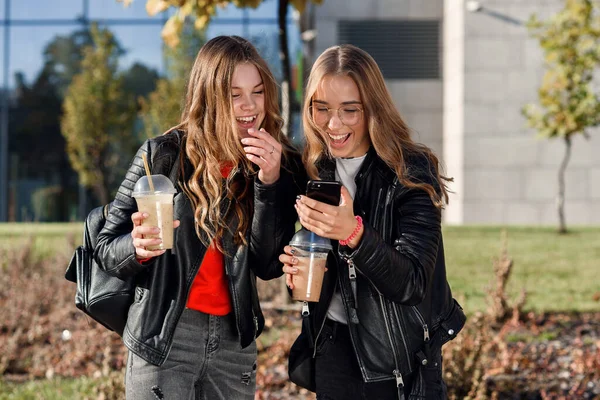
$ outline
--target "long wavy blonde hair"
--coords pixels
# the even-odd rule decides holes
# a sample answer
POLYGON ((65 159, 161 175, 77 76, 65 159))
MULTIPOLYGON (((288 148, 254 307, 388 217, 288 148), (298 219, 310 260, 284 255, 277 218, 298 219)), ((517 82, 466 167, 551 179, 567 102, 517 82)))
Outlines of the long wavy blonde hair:
POLYGON ((183 183, 183 189, 191 202, 196 222, 196 234, 205 245, 213 243, 223 252, 220 239, 228 228, 226 216, 221 213, 221 203, 226 197, 231 201, 228 213, 233 209, 238 220, 237 228, 233 234, 236 243, 247 243, 245 236, 253 214, 252 184, 259 169, 246 158, 235 117, 232 96, 232 76, 237 65, 248 62, 258 68, 264 87, 264 98, 265 118, 261 126, 283 145, 283 159, 287 157, 290 148, 288 140, 281 132, 282 122, 279 111, 277 83, 268 66, 251 43, 245 39, 237 36, 219 36, 210 40, 200 49, 190 73, 185 104, 180 124, 174 128, 185 132, 185 153, 193 168, 192 176, 183 183), (223 185, 221 168, 225 164, 230 164, 234 167, 223 185))
POLYGON ((427 147, 412 140, 409 129, 396 108, 387 88, 381 72, 375 60, 366 52, 352 45, 332 46, 324 51, 312 66, 306 89, 303 110, 303 122, 306 140, 303 156, 303 161, 308 174, 313 180, 318 178, 317 162, 322 158, 331 156, 327 145, 324 140, 325 134, 322 128, 314 123, 310 109, 313 97, 320 82, 327 76, 347 76, 353 79, 359 90, 364 110, 369 137, 377 154, 396 174, 400 182, 406 187, 423 189, 428 193, 432 201, 440 209, 449 201, 445 182, 452 180, 440 175, 439 162, 435 154, 427 147), (419 178, 413 176, 405 161, 410 155, 423 155, 430 165, 427 172, 433 175, 431 180, 438 183, 439 190, 429 183, 420 182, 419 178))

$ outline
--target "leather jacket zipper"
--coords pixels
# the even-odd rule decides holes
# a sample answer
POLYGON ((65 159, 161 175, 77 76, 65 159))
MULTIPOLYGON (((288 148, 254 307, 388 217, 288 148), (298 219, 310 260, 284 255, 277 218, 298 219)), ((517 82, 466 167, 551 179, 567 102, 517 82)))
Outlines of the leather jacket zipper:
MULTIPOLYGON (((189 298, 189 294, 191 290, 192 286, 193 279, 192 277, 192 281, 189 282, 187 291, 186 300, 183 304, 183 305, 178 311, 177 323, 175 324, 171 333, 171 336, 173 337, 174 336, 174 332, 177 326, 183 312, 186 307, 187 303, 187 299, 189 298)), ((172 337, 171 339, 165 358, 165 360, 167 360, 170 354, 172 347, 173 343, 172 337)), ((198 266, 195 273, 193 276, 195 277, 198 273, 201 261, 200 261, 195 264, 198 266)), ((202 258, 199 259, 202 260, 202 258)))
POLYGON ((302 308, 301 313, 302 317, 306 317, 310 315, 310 311, 309 309, 308 302, 304 301, 302 303, 302 308))
POLYGON ((377 198, 377 202, 375 204, 375 213, 373 217, 373 223, 377 223, 379 221, 380 207, 379 207, 381 199, 383 188, 380 188, 378 192, 377 198))
MULTIPOLYGON (((256 283, 256 278, 254 273, 250 269, 250 281, 252 289, 252 291, 251 295, 253 298, 251 302, 251 308, 254 324, 254 339, 256 339, 258 335, 259 328, 258 317, 255 307, 254 308, 255 304, 254 296, 257 295, 257 291, 255 281, 256 283)), ((260 304, 257 306, 260 307, 260 304)))
MULTIPOLYGON (((371 285, 377 292, 379 296, 380 304, 382 311, 382 313, 386 328, 386 332, 391 346, 394 359, 395 368, 392 372, 392 374, 395 378, 399 396, 404 387, 404 382, 399 366, 399 359, 396 347, 394 343, 391 331, 390 324, 387 313, 387 308, 385 304, 385 299, 383 295, 368 277, 364 277, 369 281, 371 285)), ((349 271, 352 264, 352 271, 354 271, 354 279, 356 279, 355 269, 357 269, 352 261, 352 257, 346 256, 345 258, 349 265, 349 271)), ((400 324, 398 325, 402 341, 405 346, 407 354, 407 360, 410 360, 406 346, 406 340, 400 324)))
POLYGON ((256 339, 258 331, 258 318, 255 313, 253 306, 252 308, 252 312, 254 324, 254 338, 256 339))
POLYGON ((398 326, 402 335, 403 341, 404 346, 407 358, 407 359, 409 361, 409 365, 411 359, 407 344, 405 337, 402 332, 402 326, 399 315, 397 309, 397 305, 394 303, 392 303, 391 306, 398 324, 398 326))
MULTIPOLYGON (((376 289, 379 294, 380 305, 381 305, 385 323, 386 327, 386 331, 390 342, 394 359, 395 368, 392 372, 395 378, 397 387, 399 393, 404 388, 404 384, 402 376, 399 367, 397 350, 394 343, 392 335, 389 321, 387 315, 385 304, 385 300, 382 294, 376 289)), ((401 328, 399 326, 402 338, 404 339, 401 328)))
POLYGON ((429 329, 422 315, 416 306, 411 306, 420 322, 423 329, 424 335, 424 341, 427 342, 430 340, 429 329))
POLYGON ((352 306, 350 310, 350 322, 357 324, 359 323, 357 312, 358 303, 357 298, 357 293, 356 270, 355 265, 351 257, 347 259, 349 273, 349 277, 353 299, 352 306))
MULTIPOLYGON (((321 334, 325 324, 327 318, 326 314, 325 316, 314 340, 314 345, 313 356, 311 357, 315 358, 316 356, 318 338, 319 338, 321 334)), ((306 309, 307 315, 306 313, 307 317, 309 314, 308 303, 306 302, 305 301, 302 307, 302 314, 304 318, 304 313, 306 309)), ((334 289, 334 294, 335 292, 335 287, 334 289)), ((336 286, 337 288, 337 283, 336 286)))
MULTIPOLYGON (((382 313, 386 328, 386 332, 388 336, 394 359, 395 369, 391 372, 395 379, 398 392, 398 399, 404 399, 404 384, 403 377, 400 371, 398 354, 392 335, 389 318, 385 302, 385 298, 379 290, 368 277, 363 275, 368 280, 370 284, 377 292, 379 297, 382 313)), ((349 263, 349 276, 352 283, 352 275, 354 275, 354 279, 356 279, 356 270, 359 270, 354 264, 352 260, 352 255, 346 255, 340 254, 341 257, 349 263)), ((405 350, 407 354, 407 361, 410 366, 410 358, 404 333, 401 325, 398 320, 398 328, 400 332, 401 339, 405 347, 405 350)), ((388 188, 386 195, 385 206, 386 209, 390 205, 393 192, 392 188, 388 188)), ((385 237, 387 227, 386 220, 387 219, 383 218, 382 232, 385 237)), ((378 195, 378 203, 382 192, 380 188, 378 195)), ((395 184, 397 181, 397 177, 394 182, 395 184)))

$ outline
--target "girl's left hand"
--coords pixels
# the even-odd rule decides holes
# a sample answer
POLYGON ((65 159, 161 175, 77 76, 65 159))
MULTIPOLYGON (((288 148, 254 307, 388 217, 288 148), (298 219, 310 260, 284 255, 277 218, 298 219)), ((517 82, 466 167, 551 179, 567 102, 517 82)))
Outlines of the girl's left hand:
POLYGON ((341 191, 341 201, 339 206, 334 206, 321 202, 317 201, 305 196, 299 196, 295 206, 302 226, 320 236, 336 240, 345 240, 350 236, 356 227, 356 221, 353 210, 353 202, 349 192, 343 185, 341 191))
POLYGON ((247 131, 253 137, 243 138, 241 141, 244 146, 247 158, 259 167, 258 177, 261 182, 268 185, 274 183, 279 179, 280 171, 282 149, 282 145, 267 132, 262 128, 258 131, 252 128, 247 131))

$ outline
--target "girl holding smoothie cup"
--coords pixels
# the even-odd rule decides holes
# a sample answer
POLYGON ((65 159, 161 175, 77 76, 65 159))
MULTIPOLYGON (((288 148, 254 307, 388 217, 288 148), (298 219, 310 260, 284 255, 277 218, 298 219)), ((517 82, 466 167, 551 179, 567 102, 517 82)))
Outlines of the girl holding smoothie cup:
POLYGON ((263 329, 264 321, 256 291, 256 276, 266 281, 282 275, 278 254, 294 233, 294 222, 298 219, 293 204, 304 183, 300 158, 281 131, 276 79, 251 43, 238 36, 219 36, 209 41, 200 49, 190 74, 185 104, 180 123, 161 136, 146 141, 138 151, 113 203, 104 228, 99 236, 95 257, 105 271, 119 277, 134 279, 137 285, 135 300, 130 308, 123 340, 129 351, 126 375, 126 399, 254 399, 256 379, 256 339, 263 329), (142 156, 146 157, 152 173, 168 176, 175 165, 177 178, 173 209, 175 234, 172 249, 160 249, 161 239, 150 237, 159 233, 160 227, 141 224, 150 215, 138 211, 132 193, 135 184, 145 174, 142 156))
MULTIPOLYGON (((303 160, 309 179, 335 180, 343 183, 340 205, 329 205, 304 196, 299 197, 296 207, 302 227, 331 241, 334 253, 327 260, 327 269, 318 302, 309 303, 301 334, 292 347, 289 362, 289 379, 315 392, 319 400, 416 399, 446 399, 441 366, 441 345, 456 335, 464 325, 464 313, 453 299, 446 277, 441 227, 441 211, 447 200, 446 178, 441 175, 438 159, 430 149, 413 141, 408 128, 394 104, 377 63, 368 53, 352 45, 340 45, 325 50, 313 64, 307 84, 303 109, 303 123, 306 140, 303 160), (312 368, 306 368, 307 353, 312 360, 312 368)), ((286 246, 280 257, 288 286, 293 289, 297 281, 299 259, 292 246, 286 246)))

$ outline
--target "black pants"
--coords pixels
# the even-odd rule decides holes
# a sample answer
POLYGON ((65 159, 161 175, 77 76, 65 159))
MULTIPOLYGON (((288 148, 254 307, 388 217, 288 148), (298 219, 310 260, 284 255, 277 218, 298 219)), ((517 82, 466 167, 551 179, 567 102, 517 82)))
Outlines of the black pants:
MULTIPOLYGON (((364 383, 351 341, 349 330, 346 325, 337 323, 328 319, 325 324, 318 340, 315 366, 316 378, 316 391, 318 400, 394 400, 398 398, 398 390, 394 379, 380 382, 364 383)), ((404 391, 407 398, 411 388, 410 377, 403 377, 405 385, 404 391)))

